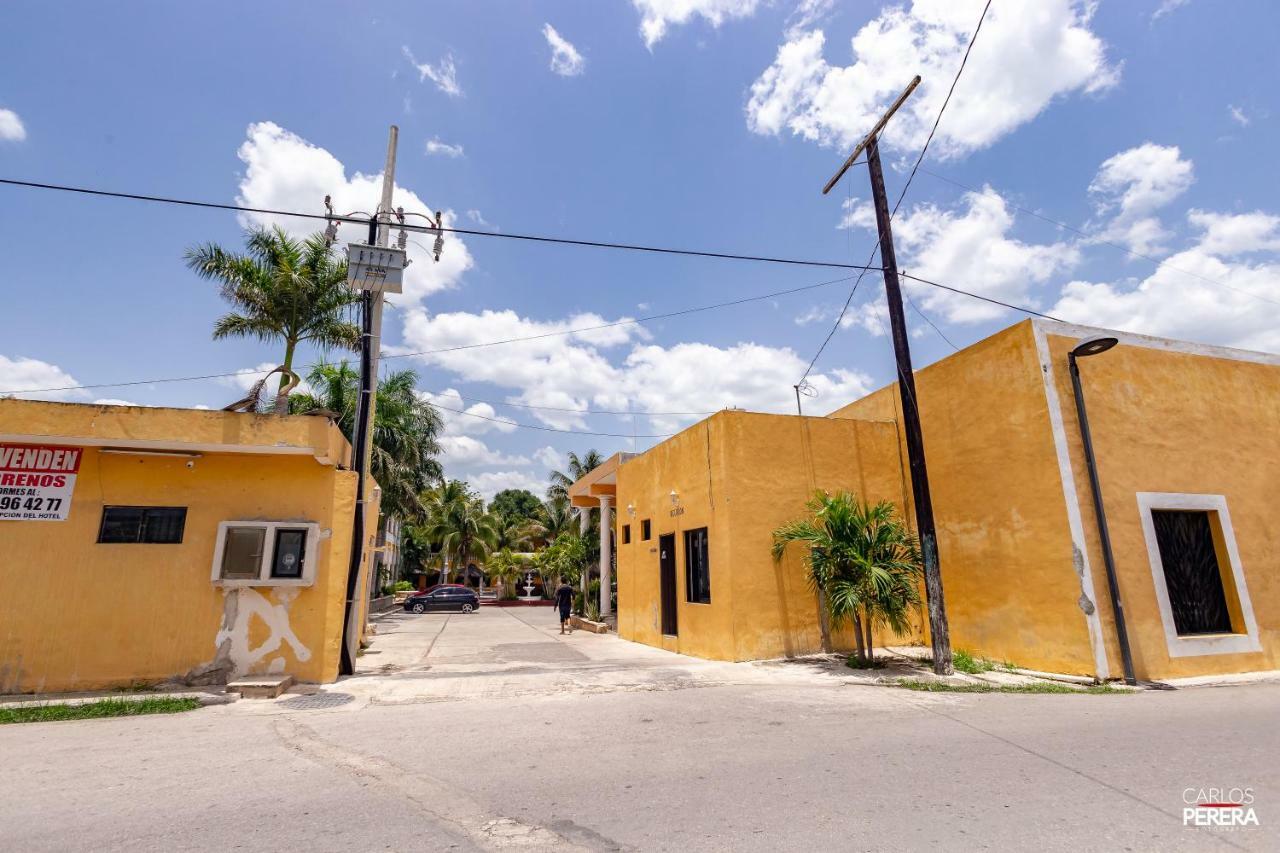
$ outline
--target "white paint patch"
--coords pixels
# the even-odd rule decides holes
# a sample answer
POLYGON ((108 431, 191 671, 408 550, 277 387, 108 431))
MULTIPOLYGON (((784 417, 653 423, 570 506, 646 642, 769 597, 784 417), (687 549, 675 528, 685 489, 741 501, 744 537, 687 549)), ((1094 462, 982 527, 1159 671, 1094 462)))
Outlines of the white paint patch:
MULTIPOLYGON (((236 678, 250 673, 257 664, 267 656, 279 650, 282 644, 288 644, 298 662, 310 660, 311 652, 296 636, 290 624, 289 611, 297 590, 279 591, 280 604, 272 604, 263 594, 252 588, 226 590, 226 596, 237 596, 233 623, 229 625, 224 622, 214 640, 215 648, 228 643, 227 651, 232 667, 230 678, 236 678), (254 648, 250 646, 250 628, 254 615, 268 627, 269 634, 262 644, 254 648)), ((283 672, 283 658, 277 658, 272 664, 273 670, 278 661, 283 672)))

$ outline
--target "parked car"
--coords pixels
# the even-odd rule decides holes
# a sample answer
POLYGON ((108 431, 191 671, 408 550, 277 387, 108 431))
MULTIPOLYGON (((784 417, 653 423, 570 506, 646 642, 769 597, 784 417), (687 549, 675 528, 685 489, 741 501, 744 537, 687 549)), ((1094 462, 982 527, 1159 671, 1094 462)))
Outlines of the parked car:
POLYGON ((477 593, 471 588, 460 585, 438 585, 424 592, 415 593, 405 600, 404 608, 407 612, 420 613, 431 611, 455 611, 469 614, 479 608, 480 602, 477 593))

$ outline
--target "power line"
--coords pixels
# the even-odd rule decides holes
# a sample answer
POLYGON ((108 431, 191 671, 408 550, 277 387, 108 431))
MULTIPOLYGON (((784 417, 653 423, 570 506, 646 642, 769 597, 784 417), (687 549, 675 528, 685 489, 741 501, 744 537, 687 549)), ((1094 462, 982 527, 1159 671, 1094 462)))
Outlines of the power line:
MULTIPOLYGON (((435 349, 401 353, 392 353, 381 356, 383 360, 429 355, 571 335, 628 325, 642 324, 658 320, 768 299, 828 286, 849 280, 851 275, 818 283, 712 304, 595 325, 476 343, 458 345, 435 349)), ((26 388, 0 391, 0 396, 19 393, 40 393, 122 387, 179 382, 208 380, 258 374, 241 370, 222 373, 118 382, 86 384, 34 389, 26 388)))
MULTIPOLYGON (((1069 231, 1083 238, 1097 242, 1115 249, 1133 257, 1152 263, 1158 268, 1162 267, 1272 304, 1280 305, 1279 301, 1236 287, 1210 277, 1174 266, 1165 261, 1143 254, 1117 243, 1091 235, 1084 230, 1015 204, 1008 205, 1020 212, 1069 231)), ((950 177, 942 175, 925 168, 919 170, 935 178, 970 192, 981 193, 982 191, 950 177)))
MULTIPOLYGON (((987 0, 977 25, 968 43, 960 65, 954 77, 925 142, 889 216, 890 222, 896 214, 920 167, 967 63, 971 51, 991 5, 991 0, 987 0)), ((846 314, 862 278, 870 268, 864 266, 830 332, 812 359, 800 381, 804 382, 835 333, 839 328, 846 314)), ((874 246, 868 260, 868 265, 876 250, 874 246)), ((932 321, 925 318, 932 326, 932 321)), ((979 298, 976 294, 968 294, 979 298)))
MULTIPOLYGON (((400 223, 393 226, 397 230, 435 233, 439 231, 456 234, 542 243, 636 251, 649 253, 840 269, 866 269, 856 265, 834 262, 752 255, 575 239, 447 227, 414 226, 400 223)), ((81 187, 0 178, 0 184, 125 199, 240 212, 362 224, 367 224, 367 220, 346 216, 314 214, 130 193, 107 191, 81 187)))

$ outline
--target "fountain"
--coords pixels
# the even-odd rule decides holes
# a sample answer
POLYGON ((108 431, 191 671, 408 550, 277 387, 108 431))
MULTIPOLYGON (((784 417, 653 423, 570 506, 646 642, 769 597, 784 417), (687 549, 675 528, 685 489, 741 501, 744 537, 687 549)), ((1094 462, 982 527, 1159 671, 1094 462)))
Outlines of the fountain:
POLYGON ((519 600, 526 601, 535 601, 540 600, 540 596, 534 596, 533 591, 535 587, 532 581, 533 573, 530 571, 525 574, 525 583, 523 588, 527 594, 519 600))

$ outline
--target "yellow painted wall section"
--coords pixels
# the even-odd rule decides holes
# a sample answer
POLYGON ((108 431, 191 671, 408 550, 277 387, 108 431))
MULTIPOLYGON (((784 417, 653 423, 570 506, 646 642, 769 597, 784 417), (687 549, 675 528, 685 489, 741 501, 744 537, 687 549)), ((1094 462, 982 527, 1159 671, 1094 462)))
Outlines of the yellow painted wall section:
MULTIPOLYGON (((1180 352, 1157 340, 1138 346, 1124 340, 1116 348, 1079 362, 1136 672, 1139 678, 1168 678, 1280 668, 1280 516, 1276 511, 1280 466, 1280 365, 1249 360, 1251 356, 1180 352), (1171 658, 1155 594, 1155 585, 1137 501, 1139 491, 1225 496, 1259 633, 1261 652, 1171 658)), ((1122 670, 1066 356, 1079 337, 1055 333, 1046 324, 1048 346, 1065 429, 1107 648, 1113 675, 1122 670)))
MULTIPOLYGON (((771 557, 772 529, 805 513, 805 504, 816 488, 852 490, 870 499, 902 500, 894 425, 723 411, 618 467, 619 524, 631 524, 631 543, 618 545, 620 637, 702 657, 727 660, 762 659, 820 651, 817 600, 808 586, 798 550, 777 567, 771 557), (711 582, 711 604, 687 602, 684 532, 708 527, 711 582), (679 632, 675 639, 662 637, 658 548, 663 533, 674 534, 679 632), (652 539, 643 541, 643 520, 652 521, 652 539)), ((852 648, 852 633, 843 630, 832 637, 837 648, 852 648)))
MULTIPOLYGON (((90 446, 84 451, 67 521, 0 521, 0 692, 64 691, 179 678, 227 662, 232 673, 282 671, 306 681, 331 681, 337 676, 356 475, 320 463, 311 455, 282 456, 206 453, 198 458, 104 453, 90 446), (322 531, 314 586, 298 588, 223 588, 210 581, 218 522, 233 520, 307 521, 319 524, 322 531), (182 544, 97 544, 104 505, 184 506, 188 509, 182 544)), ((20 410, 0 400, 0 434, 23 434, 33 422, 18 423, 20 410)), ((72 410, 62 428, 47 410, 39 410, 41 442, 56 443, 52 436, 86 413, 72 410)), ((113 426, 121 432, 151 416, 136 413, 113 426)), ((313 425, 290 418, 285 430, 310 431, 313 425)), ((163 413, 162 417, 181 427, 184 419, 163 413)), ((234 425, 235 416, 213 413, 234 425)))
POLYGON ((617 474, 618 523, 632 525, 631 543, 618 545, 618 575, 619 635, 624 638, 696 656, 726 660, 735 659, 733 635, 729 508, 720 497, 723 487, 724 422, 733 414, 724 411, 697 424, 619 466, 617 474), (688 603, 685 576, 684 532, 707 526, 712 604, 688 603), (664 641, 661 628, 659 546, 663 534, 674 535, 678 637, 664 641), (651 538, 645 542, 641 532, 644 519, 651 520, 651 538), (674 489, 677 503, 670 498, 674 489))
MULTIPOLYGON (((1045 393, 1031 323, 1020 323, 915 373, 952 645, 987 657, 1037 669, 1092 675, 1096 673, 1086 617, 1080 602, 1081 590, 1045 393)), ((835 412, 832 417, 898 417, 900 402, 895 384, 835 412)), ((904 487, 910 495, 909 473, 904 487)))
MULTIPOLYGON (((807 579, 802 546, 794 544, 780 565, 771 560, 772 532, 785 523, 808 516, 805 505, 817 489, 833 492, 847 490, 867 501, 889 500, 901 509, 903 494, 895 428, 893 423, 741 413, 732 413, 725 420, 726 483, 722 499, 731 508, 734 627, 738 660, 809 654, 822 651, 818 601, 807 579)), ((851 629, 832 632, 833 649, 850 651, 855 644, 851 629)), ((880 644, 900 643, 903 639, 885 636, 875 639, 880 644)))

